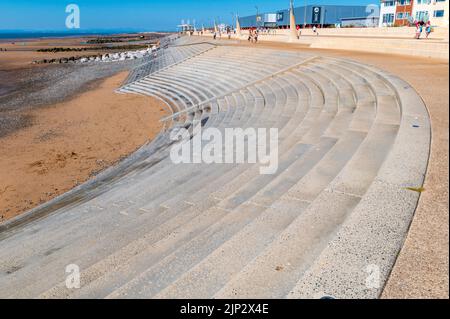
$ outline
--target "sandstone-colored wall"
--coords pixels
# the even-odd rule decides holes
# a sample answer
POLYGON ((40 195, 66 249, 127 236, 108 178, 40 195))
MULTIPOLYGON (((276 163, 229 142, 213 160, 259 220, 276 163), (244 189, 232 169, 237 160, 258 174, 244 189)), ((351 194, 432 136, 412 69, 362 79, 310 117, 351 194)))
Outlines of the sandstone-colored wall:
MULTIPOLYGON (((300 39, 292 42, 308 45, 312 48, 352 50, 357 51, 383 53, 427 57, 449 60, 449 29, 444 27, 436 28, 434 32, 430 35, 429 39, 422 39, 418 40, 414 39, 415 32, 415 28, 407 27, 391 27, 389 28, 334 28, 318 29, 318 36, 313 33, 312 29, 308 29, 302 30, 300 39)), ((289 30, 276 30, 276 34, 270 34, 260 33, 259 41, 291 42, 289 38, 289 30)), ((242 30, 241 40, 245 40, 248 35, 248 31, 242 30)))

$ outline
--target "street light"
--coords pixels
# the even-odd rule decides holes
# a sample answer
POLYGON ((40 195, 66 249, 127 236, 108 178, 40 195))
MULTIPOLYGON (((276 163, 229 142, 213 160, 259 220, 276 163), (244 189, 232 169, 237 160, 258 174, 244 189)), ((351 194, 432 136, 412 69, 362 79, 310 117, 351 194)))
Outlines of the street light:
POLYGON ((257 29, 259 25, 258 21, 259 15, 259 10, 258 6, 255 6, 256 10, 256 27, 257 29))

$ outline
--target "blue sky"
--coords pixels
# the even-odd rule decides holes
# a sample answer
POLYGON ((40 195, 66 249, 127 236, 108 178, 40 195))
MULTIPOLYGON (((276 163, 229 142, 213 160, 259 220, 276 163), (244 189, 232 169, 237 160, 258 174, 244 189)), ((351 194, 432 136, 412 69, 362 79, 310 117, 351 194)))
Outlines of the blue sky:
MULTIPOLYGON (((268 12, 289 7, 289 0, 171 0, 67 0, 0 0, 0 30, 16 29, 27 30, 64 30, 67 14, 64 10, 68 4, 76 4, 80 7, 81 15, 81 28, 86 30, 113 29, 133 29, 145 31, 172 30, 183 19, 196 20, 197 24, 203 23, 207 25, 215 18, 227 23, 231 21, 231 12, 237 12, 241 16, 256 14, 255 6, 259 7, 260 12, 268 12)), ((372 3, 376 3, 380 1, 360 0, 307 0, 309 4, 331 4, 354 5, 366 5, 372 3)), ((297 0, 294 5, 299 6, 304 5, 304 0, 297 0)))

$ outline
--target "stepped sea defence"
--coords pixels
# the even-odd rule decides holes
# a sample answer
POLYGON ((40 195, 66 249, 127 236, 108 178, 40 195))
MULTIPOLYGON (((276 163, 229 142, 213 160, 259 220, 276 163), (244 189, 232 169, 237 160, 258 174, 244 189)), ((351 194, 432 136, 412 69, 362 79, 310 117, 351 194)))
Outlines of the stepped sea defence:
MULTIPOLYGON (((430 144, 430 120, 423 101, 411 86, 399 78, 377 68, 352 61, 302 52, 220 45, 192 40, 184 36, 161 51, 158 57, 137 67, 117 93, 148 95, 162 102, 172 114, 164 119, 165 127, 156 139, 120 164, 104 172, 91 181, 24 216, 0 226, 0 297, 83 298, 320 298, 327 295, 342 298, 374 298, 379 297, 405 239, 420 195, 410 187, 421 187, 427 167, 430 144), (185 142, 198 138, 197 134, 209 129, 224 135, 229 129, 277 131, 277 170, 262 175, 259 164, 248 161, 237 162, 174 161, 170 154, 175 142, 170 138, 181 132, 185 142), (75 264, 80 270, 80 289, 67 288, 65 268, 75 264)), ((211 309, 193 308, 188 305, 185 311, 211 313, 211 309)), ((236 148, 231 151, 234 159, 240 152, 236 148)), ((216 148, 225 150, 225 142, 216 148)), ((246 138, 249 143, 258 139, 246 138)))

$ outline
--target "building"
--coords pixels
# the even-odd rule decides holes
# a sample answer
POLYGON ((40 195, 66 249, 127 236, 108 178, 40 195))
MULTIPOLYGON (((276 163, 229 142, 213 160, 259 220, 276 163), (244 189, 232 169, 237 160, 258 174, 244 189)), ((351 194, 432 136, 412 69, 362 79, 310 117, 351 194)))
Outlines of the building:
POLYGON ((395 20, 394 25, 397 26, 409 26, 413 20, 412 16, 413 12, 413 4, 412 0, 397 0, 396 3, 396 7, 395 20))
POLYGON ((449 26, 449 18, 448 14, 449 8, 449 0, 414 0, 413 11, 413 16, 414 20, 419 21, 430 21, 433 26, 449 26))
MULTIPOLYGON (((377 25, 379 17, 378 6, 359 6, 337 5, 309 5, 294 8, 294 12, 297 25, 302 27, 315 25, 322 26, 332 26, 341 25, 344 21, 348 24, 353 19, 353 24, 373 25, 377 25)), ((264 13, 240 18, 239 20, 242 28, 260 27, 277 28, 288 28, 290 23, 289 20, 289 10, 285 9, 270 13, 264 13)))
POLYGON ((380 6, 380 11, 379 26, 393 26, 395 21, 396 7, 396 0, 382 0, 380 6))
POLYGON ((379 26, 404 26, 411 25, 417 21, 423 21, 425 22, 430 21, 431 25, 436 26, 449 26, 449 18, 448 14, 449 8, 449 0, 381 0, 379 26))

